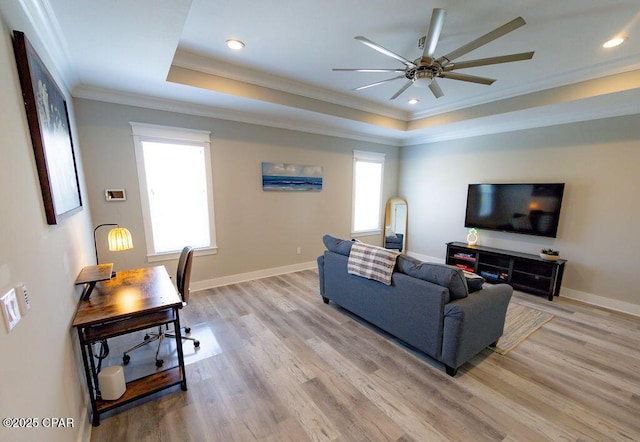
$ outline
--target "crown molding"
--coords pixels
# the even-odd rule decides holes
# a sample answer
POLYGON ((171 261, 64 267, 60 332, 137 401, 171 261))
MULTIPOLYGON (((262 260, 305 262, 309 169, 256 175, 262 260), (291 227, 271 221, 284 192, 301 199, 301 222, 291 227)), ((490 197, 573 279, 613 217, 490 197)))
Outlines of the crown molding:
POLYGON ((508 119, 501 115, 496 115, 472 121, 461 121, 448 127, 444 133, 437 131, 413 137, 409 137, 401 142, 402 147, 466 138, 560 125, 622 116, 640 114, 640 110, 637 104, 640 100, 640 90, 632 94, 624 103, 619 103, 614 106, 589 106, 586 102, 574 109, 557 110, 550 112, 546 112, 540 108, 528 109, 512 113, 508 119))
POLYGON ((475 98, 457 100, 446 105, 434 106, 426 110, 412 113, 411 122, 436 115, 494 102, 553 88, 560 87, 628 72, 640 69, 640 56, 635 57, 627 57, 571 71, 552 77, 542 77, 536 81, 505 89, 500 89, 475 98))
POLYGON ((20 5, 24 13, 31 24, 36 34, 38 39, 45 48, 49 57, 60 77, 63 84, 67 91, 71 91, 73 86, 78 83, 78 78, 72 67, 70 52, 59 23, 48 0, 19 0, 20 5))
POLYGON ((105 102, 197 116, 290 130, 295 131, 336 137, 397 147, 401 142, 399 137, 388 136, 372 133, 372 128, 368 125, 361 130, 356 130, 339 126, 340 119, 334 118, 332 123, 327 116, 323 116, 321 124, 288 115, 278 116, 275 112, 267 115, 233 110, 206 105, 202 105, 144 95, 84 86, 74 88, 72 97, 105 102))
POLYGON ((374 102, 318 87, 292 79, 274 75, 261 71, 209 58, 178 48, 171 65, 178 67, 212 75, 218 76, 237 81, 297 95, 359 110, 390 118, 407 121, 411 118, 411 112, 380 105, 374 102))

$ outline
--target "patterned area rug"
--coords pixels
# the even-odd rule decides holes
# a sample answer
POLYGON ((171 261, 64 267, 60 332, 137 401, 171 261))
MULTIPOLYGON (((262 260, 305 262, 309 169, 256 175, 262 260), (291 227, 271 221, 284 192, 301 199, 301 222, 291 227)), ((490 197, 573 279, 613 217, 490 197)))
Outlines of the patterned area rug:
POLYGON ((512 303, 508 305, 503 336, 500 338, 496 347, 491 349, 497 353, 504 355, 514 348, 546 323, 553 319, 554 315, 528 307, 512 303))

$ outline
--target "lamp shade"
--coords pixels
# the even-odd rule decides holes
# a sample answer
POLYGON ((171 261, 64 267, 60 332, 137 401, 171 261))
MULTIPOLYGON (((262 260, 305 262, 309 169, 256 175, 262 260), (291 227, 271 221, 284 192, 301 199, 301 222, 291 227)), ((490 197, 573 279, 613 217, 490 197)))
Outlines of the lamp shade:
POLYGON ((108 243, 110 251, 121 251, 131 249, 133 248, 131 233, 125 228, 117 227, 110 230, 108 234, 108 243))

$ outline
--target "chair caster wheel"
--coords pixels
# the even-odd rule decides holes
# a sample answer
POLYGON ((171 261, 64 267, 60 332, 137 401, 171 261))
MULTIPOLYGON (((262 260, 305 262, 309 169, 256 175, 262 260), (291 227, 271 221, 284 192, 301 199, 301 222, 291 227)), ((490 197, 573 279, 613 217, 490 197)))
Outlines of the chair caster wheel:
POLYGON ((162 366, 164 361, 162 360, 156 360, 155 365, 157 366, 155 367, 160 367, 162 366))
POLYGON ((130 360, 130 356, 125 354, 122 359, 123 360, 123 364, 126 365, 128 364, 130 360))
POLYGON ((190 333, 191 329, 190 327, 185 327, 185 333, 188 334, 190 333))
POLYGON ((194 340, 194 347, 198 348, 200 345, 200 341, 196 340, 195 342, 194 340))

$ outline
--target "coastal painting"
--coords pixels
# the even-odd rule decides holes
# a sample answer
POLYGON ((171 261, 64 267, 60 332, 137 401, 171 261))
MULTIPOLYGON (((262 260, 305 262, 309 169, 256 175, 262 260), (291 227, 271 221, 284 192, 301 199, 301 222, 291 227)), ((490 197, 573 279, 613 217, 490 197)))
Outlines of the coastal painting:
POLYGON ((262 162, 262 179, 264 191, 321 191, 323 182, 322 173, 322 166, 300 165, 280 163, 262 162))

